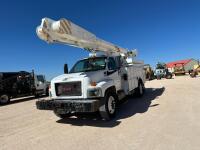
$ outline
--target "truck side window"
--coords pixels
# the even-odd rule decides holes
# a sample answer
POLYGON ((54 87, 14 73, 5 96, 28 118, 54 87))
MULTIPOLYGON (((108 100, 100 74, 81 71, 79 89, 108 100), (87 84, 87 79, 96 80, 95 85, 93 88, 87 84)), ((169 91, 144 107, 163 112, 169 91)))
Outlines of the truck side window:
POLYGON ((108 68, 110 70, 116 70, 116 65, 115 61, 113 57, 109 57, 108 68))
POLYGON ((116 68, 120 69, 119 68, 123 65, 122 64, 121 56, 117 56, 115 59, 116 64, 116 68))

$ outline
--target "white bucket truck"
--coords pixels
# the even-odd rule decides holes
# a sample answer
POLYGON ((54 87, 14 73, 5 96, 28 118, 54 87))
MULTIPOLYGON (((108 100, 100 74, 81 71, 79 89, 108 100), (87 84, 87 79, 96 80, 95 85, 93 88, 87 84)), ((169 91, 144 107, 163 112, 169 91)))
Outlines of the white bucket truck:
POLYGON ((53 110, 56 115, 62 118, 64 118, 83 113, 95 112, 99 111, 102 118, 108 120, 114 117, 116 113, 116 106, 118 102, 127 96, 135 93, 139 96, 143 95, 145 88, 144 84, 145 82, 145 73, 143 67, 144 66, 143 62, 135 61, 136 51, 128 51, 128 50, 117 46, 113 44, 102 40, 98 38, 93 34, 80 27, 65 19, 61 19, 57 21, 47 18, 43 18, 40 26, 38 26, 36 31, 39 38, 49 43, 59 43, 77 47, 90 51, 89 57, 78 61, 75 64, 69 72, 66 63, 64 67, 64 74, 52 79, 50 89, 50 100, 38 100, 36 103, 38 109, 43 110, 53 110))

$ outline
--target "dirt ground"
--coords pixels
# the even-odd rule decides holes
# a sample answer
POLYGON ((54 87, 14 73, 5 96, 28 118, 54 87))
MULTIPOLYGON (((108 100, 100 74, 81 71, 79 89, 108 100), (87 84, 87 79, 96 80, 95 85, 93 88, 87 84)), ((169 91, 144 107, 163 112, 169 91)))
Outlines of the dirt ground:
POLYGON ((144 150, 200 150, 200 77, 193 79, 187 76, 184 77, 179 77, 169 80, 164 79, 159 81, 158 80, 148 81, 146 84, 146 95, 142 98, 131 98, 120 107, 117 117, 113 120, 108 122, 103 121, 93 116, 83 119, 74 117, 69 119, 64 120, 57 117, 50 111, 40 111, 35 108, 35 98, 29 98, 12 101, 10 105, 0 106, 0 150, 29 150, 33 149, 44 150, 48 150, 52 149, 56 150, 65 149, 74 150, 115 149, 125 149, 129 150, 133 149, 144 150))

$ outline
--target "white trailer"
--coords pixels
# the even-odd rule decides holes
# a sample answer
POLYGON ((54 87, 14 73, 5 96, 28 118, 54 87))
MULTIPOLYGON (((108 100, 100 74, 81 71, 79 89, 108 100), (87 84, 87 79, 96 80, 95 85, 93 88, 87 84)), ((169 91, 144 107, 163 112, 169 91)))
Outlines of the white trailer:
POLYGON ((116 112, 116 104, 121 100, 127 96, 135 93, 139 96, 143 95, 145 88, 145 73, 143 67, 144 63, 139 61, 135 61, 136 51, 129 51, 126 49, 122 48, 98 38, 93 34, 80 27, 65 19, 61 19, 57 21, 47 18, 43 18, 41 24, 36 31, 39 38, 49 43, 59 43, 82 48, 90 52, 89 58, 78 60, 69 72, 67 65, 65 65, 64 74, 54 78, 51 82, 50 95, 51 100, 40 100, 36 102, 37 108, 41 110, 53 110, 56 115, 63 118, 82 113, 94 112, 99 111, 103 119, 109 120, 115 116, 116 112))

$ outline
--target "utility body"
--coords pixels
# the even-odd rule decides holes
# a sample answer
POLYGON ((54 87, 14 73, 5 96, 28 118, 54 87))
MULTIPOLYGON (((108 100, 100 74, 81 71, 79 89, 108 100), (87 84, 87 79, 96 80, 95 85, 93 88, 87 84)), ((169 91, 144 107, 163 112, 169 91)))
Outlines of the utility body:
POLYGON ((36 102, 37 108, 43 110, 53 110, 56 115, 63 118, 82 113, 96 112, 99 111, 103 119, 109 120, 116 115, 116 106, 118 102, 127 96, 135 93, 139 96, 143 95, 145 88, 145 78, 144 63, 141 61, 135 61, 136 51, 130 51, 100 39, 93 34, 67 20, 63 19, 56 21, 47 18, 43 18, 41 25, 37 29, 38 36, 43 40, 49 43, 58 43, 70 45, 88 50, 90 53, 89 57, 80 60, 76 62, 69 72, 66 64, 63 68, 65 73, 51 80, 50 96, 50 100, 40 100, 36 102))
POLYGON ((19 71, 21 72, 0 72, 0 104, 5 104, 9 103, 11 98, 16 98, 20 97, 29 96, 33 95, 37 97, 41 95, 46 94, 48 95, 48 84, 45 79, 44 75, 35 75, 33 71, 31 72, 19 71))

